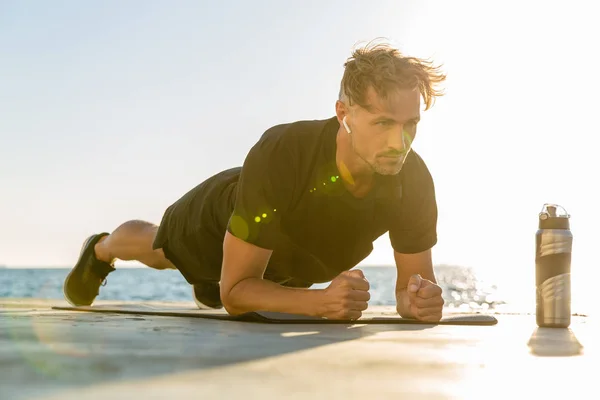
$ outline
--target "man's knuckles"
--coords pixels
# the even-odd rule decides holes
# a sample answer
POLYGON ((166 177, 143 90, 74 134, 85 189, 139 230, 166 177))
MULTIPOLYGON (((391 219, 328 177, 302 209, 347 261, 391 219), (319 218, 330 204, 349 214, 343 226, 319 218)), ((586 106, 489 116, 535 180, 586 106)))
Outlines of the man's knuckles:
POLYGON ((432 320, 436 321, 440 319, 442 315, 442 310, 438 308, 425 308, 421 309, 416 309, 415 312, 415 316, 419 319, 428 321, 432 320))
POLYGON ((355 277, 364 279, 365 277, 364 273, 362 272, 363 271, 358 269, 356 270, 347 271, 347 273, 349 276, 353 276, 355 277))
POLYGON ((413 304, 417 307, 419 308, 438 307, 442 307, 444 303, 444 301, 442 297, 425 298, 417 297, 413 297, 415 298, 411 299, 413 304))
POLYGON ((352 290, 351 295, 352 299, 356 301, 369 301, 371 297, 370 292, 366 291, 356 290, 352 290))
POLYGON ((343 284, 345 287, 349 287, 353 289, 360 290, 369 290, 370 288, 369 282, 361 278, 353 277, 348 277, 348 276, 343 279, 343 284))
POLYGON ((414 297, 424 299, 441 298, 442 294, 442 293, 441 289, 432 289, 435 287, 431 286, 423 289, 420 289, 416 294, 415 292, 414 297))

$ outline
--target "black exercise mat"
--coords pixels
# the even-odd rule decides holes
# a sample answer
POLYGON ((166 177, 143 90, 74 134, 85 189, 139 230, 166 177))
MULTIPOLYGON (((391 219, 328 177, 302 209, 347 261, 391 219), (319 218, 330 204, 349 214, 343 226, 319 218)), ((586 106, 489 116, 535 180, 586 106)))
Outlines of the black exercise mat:
POLYGON ((232 317, 224 310, 202 310, 197 308, 173 307, 141 304, 115 304, 77 307, 71 306, 54 306, 52 309, 88 312, 126 314, 147 315, 213 319, 260 323, 291 324, 418 324, 441 325, 495 325, 498 321, 494 316, 485 314, 445 314, 440 322, 426 322, 410 319, 402 318, 394 312, 366 311, 360 319, 354 321, 348 320, 331 320, 323 318, 291 314, 271 312, 251 312, 232 317))

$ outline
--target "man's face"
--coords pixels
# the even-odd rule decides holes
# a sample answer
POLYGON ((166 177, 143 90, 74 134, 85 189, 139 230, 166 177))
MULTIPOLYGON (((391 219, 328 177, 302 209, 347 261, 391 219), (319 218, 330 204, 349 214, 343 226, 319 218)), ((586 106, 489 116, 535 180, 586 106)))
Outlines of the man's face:
POLYGON ((346 121, 351 131, 351 138, 354 149, 373 169, 377 173, 384 175, 393 175, 400 172, 415 136, 420 116, 420 102, 421 96, 419 90, 398 90, 391 94, 383 101, 371 86, 367 91, 366 108, 355 105, 350 106, 346 117, 346 121))

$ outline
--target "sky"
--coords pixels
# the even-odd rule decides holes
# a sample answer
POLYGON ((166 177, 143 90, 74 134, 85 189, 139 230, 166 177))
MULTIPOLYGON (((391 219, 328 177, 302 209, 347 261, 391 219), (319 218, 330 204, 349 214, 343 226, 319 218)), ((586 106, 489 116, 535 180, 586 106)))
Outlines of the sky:
MULTIPOLYGON (((534 275, 534 244, 538 213, 545 202, 562 204, 570 214, 574 238, 573 271, 581 285, 599 275, 595 250, 598 222, 596 187, 599 160, 595 157, 598 134, 597 109, 598 22, 588 2, 370 1, 154 1, 0 1, 0 264, 16 267, 41 266, 72 266, 87 235, 112 230, 125 221, 138 218, 159 224, 164 209, 190 189, 219 170, 242 164, 248 150, 266 129, 278 123, 333 117, 344 62, 355 47, 382 36, 408 55, 429 59, 442 66, 448 77, 444 95, 423 116, 413 148, 423 157, 434 178, 439 212, 437 245, 433 249, 434 264, 460 264, 511 282, 529 285, 534 275)), ((374 251, 361 265, 393 265, 393 257, 387 234, 376 241, 374 251)))

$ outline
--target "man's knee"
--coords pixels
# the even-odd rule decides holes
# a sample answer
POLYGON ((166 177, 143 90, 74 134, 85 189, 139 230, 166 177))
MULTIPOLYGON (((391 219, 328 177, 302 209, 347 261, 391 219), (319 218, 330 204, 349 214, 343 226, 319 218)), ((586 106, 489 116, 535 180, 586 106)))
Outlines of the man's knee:
POLYGON ((159 270, 176 269, 175 265, 171 261, 167 259, 162 249, 153 250, 152 254, 148 256, 148 258, 143 262, 150 267, 159 270))

